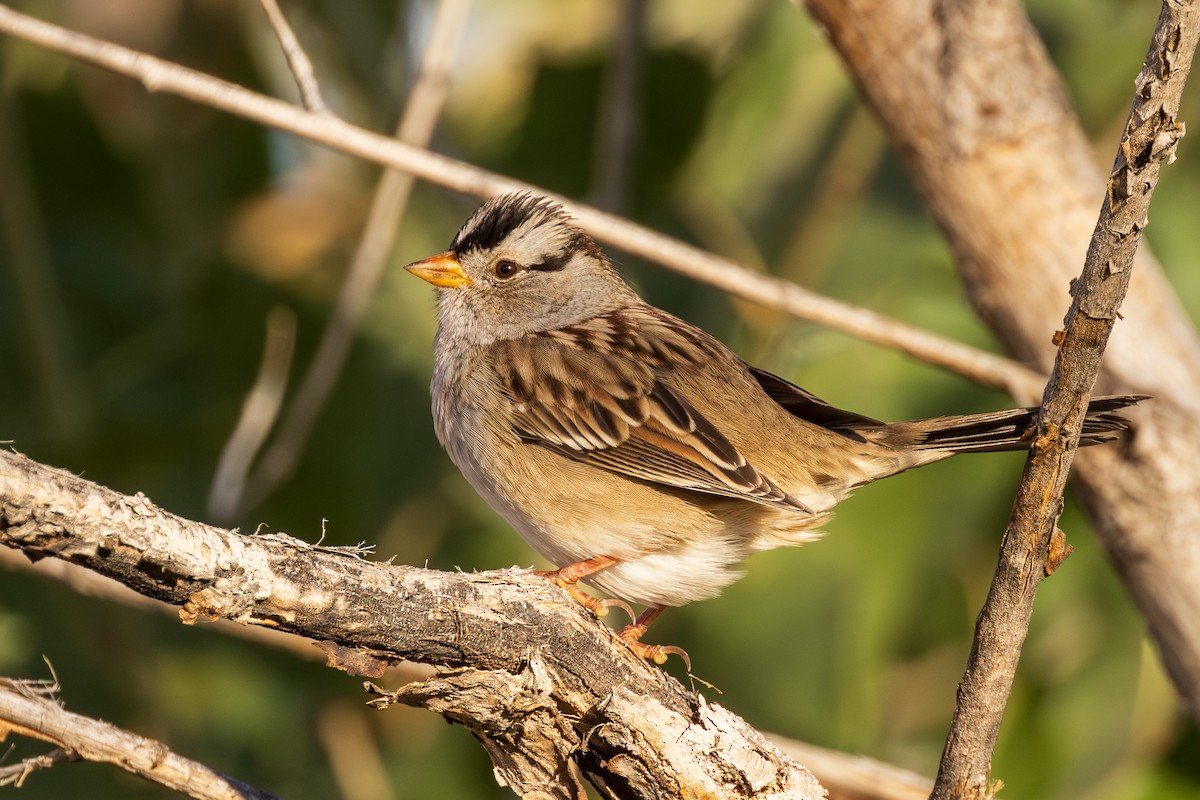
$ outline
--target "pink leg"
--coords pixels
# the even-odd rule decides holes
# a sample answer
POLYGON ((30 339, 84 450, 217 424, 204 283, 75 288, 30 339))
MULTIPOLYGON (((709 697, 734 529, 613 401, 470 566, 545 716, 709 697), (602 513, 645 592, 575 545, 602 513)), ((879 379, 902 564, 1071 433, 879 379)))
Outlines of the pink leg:
POLYGON ((620 560, 610 556, 600 556, 572 563, 555 571, 536 571, 538 575, 545 578, 568 592, 572 598, 599 617, 605 616, 610 608, 615 607, 620 608, 627 612, 632 620, 636 620, 636 616, 630 606, 622 600, 616 599, 601 600, 583 591, 576 583, 581 580, 608 567, 618 564, 620 560))

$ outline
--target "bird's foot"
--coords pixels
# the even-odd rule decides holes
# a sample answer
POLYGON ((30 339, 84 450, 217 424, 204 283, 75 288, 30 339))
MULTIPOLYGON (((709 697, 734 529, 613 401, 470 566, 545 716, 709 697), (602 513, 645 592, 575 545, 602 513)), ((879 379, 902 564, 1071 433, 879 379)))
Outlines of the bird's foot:
POLYGON ((674 646, 648 645, 639 641, 650 625, 665 608, 661 606, 653 606, 648 608, 631 624, 627 626, 617 635, 638 656, 659 665, 664 665, 670 655, 676 655, 684 660, 687 671, 691 673, 691 664, 689 655, 684 649, 674 646))
POLYGON ((569 583, 554 578, 552 573, 545 573, 539 572, 538 574, 546 578, 556 585, 566 590, 571 597, 598 617, 606 616, 610 608, 620 608, 628 614, 631 620, 636 620, 636 615, 630 605, 619 599, 602 599, 589 594, 575 583, 569 583))
POLYGON ((610 608, 619 608, 625 611, 636 624, 637 616, 629 604, 619 599, 601 599, 589 594, 578 586, 578 581, 605 568, 618 563, 618 558, 603 556, 573 563, 557 570, 549 571, 535 571, 535 573, 567 591, 571 597, 598 617, 606 616, 610 608))

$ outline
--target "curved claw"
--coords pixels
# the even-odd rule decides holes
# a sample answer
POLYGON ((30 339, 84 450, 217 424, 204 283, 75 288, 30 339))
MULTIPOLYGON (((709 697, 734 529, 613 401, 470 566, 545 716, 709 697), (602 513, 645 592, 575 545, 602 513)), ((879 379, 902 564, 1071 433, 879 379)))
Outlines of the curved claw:
POLYGON ((587 593, 576 584, 556 579, 551 574, 538 573, 566 591, 574 600, 598 617, 606 616, 610 608, 619 608, 628 613, 631 620, 636 620, 636 615, 631 606, 620 599, 601 599, 587 593))
POLYGON ((588 594, 577 585, 577 581, 616 563, 617 559, 605 556, 574 563, 558 570, 548 571, 535 571, 535 573, 568 592, 571 597, 598 617, 605 617, 610 608, 619 608, 628 613, 631 620, 637 622, 637 617, 630 604, 618 599, 601 599, 588 594))
POLYGON ((677 655, 684 660, 687 671, 691 673, 691 664, 689 654, 683 649, 676 646, 649 645, 636 641, 629 641, 623 639, 635 654, 658 665, 664 665, 670 655, 677 655))
POLYGON ((619 608, 628 614, 632 622, 636 620, 636 615, 631 606, 627 603, 619 599, 610 598, 601 600, 583 592, 576 587, 576 591, 588 598, 597 607, 593 607, 588 601, 583 604, 595 613, 597 617, 604 617, 608 612, 608 608, 619 608))
POLYGON ((639 640, 645 633, 650 625, 665 609, 661 606, 653 606, 646 609, 633 623, 622 630, 617 636, 638 656, 659 665, 663 665, 671 654, 677 655, 683 659, 689 674, 691 670, 690 657, 684 649, 675 646, 649 645, 643 643, 639 640))

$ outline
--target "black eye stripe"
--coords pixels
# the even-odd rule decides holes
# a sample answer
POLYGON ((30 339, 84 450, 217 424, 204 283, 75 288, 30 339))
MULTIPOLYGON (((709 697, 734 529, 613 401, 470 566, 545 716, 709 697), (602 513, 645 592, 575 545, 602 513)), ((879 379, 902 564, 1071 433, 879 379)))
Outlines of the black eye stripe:
POLYGON ((527 269, 549 272, 563 270, 574 256, 574 253, 567 251, 546 257, 540 262, 532 263, 527 265, 527 269))

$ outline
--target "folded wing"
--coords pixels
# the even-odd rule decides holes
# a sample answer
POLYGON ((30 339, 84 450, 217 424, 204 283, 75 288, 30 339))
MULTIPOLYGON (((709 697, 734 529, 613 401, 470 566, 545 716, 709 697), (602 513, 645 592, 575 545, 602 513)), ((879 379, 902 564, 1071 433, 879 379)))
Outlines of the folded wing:
POLYGON ((494 364, 510 402, 512 424, 522 439, 579 461, 630 477, 667 486, 741 499, 809 514, 813 512, 749 462, 726 436, 662 380, 663 369, 695 366, 710 357, 713 347, 697 332, 666 323, 655 308, 615 311, 572 327, 496 343, 494 364))

